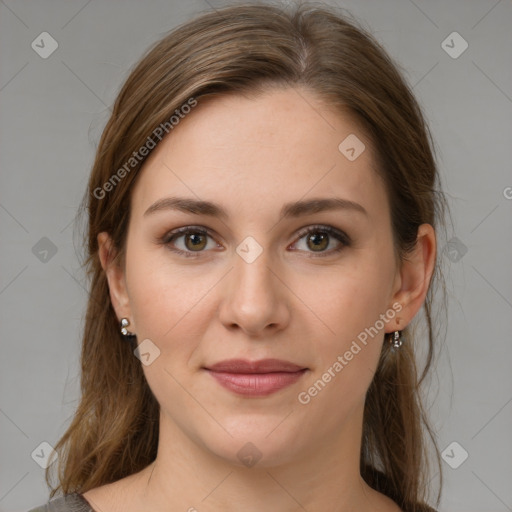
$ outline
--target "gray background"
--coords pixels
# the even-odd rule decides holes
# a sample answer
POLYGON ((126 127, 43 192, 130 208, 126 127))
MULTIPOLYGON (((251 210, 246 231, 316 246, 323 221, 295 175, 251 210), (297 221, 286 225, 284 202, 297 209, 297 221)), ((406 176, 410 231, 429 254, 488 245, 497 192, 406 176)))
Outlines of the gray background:
MULTIPOLYGON (((79 350, 87 288, 73 244, 73 218, 85 188, 98 140, 117 92, 128 71, 148 46, 170 29, 202 11, 221 6, 227 2, 186 1, 24 1, 0 0, 0 146, 0 214, 1 242, 0 265, 1 350, 0 365, 0 511, 23 511, 48 500, 42 469, 30 455, 44 442, 54 445, 71 419, 79 394, 79 350), (30 45, 43 32, 49 32, 58 43, 58 49, 45 60, 30 45)), ((448 235, 451 251, 439 250, 446 268, 450 298, 447 338, 430 394, 436 400, 430 411, 442 451, 456 440, 443 464, 446 481, 441 511, 512 511, 512 418, 511 325, 512 321, 511 256, 512 136, 512 5, 510 1, 342 0, 338 4, 348 9, 368 27, 402 67, 423 108, 436 141, 439 165, 455 222, 448 235), (450 57, 441 44, 455 30, 470 46, 457 58, 450 57), (462 448, 470 455, 456 470, 447 465, 461 460, 462 448)), ((460 49, 460 41, 445 43, 460 49)))

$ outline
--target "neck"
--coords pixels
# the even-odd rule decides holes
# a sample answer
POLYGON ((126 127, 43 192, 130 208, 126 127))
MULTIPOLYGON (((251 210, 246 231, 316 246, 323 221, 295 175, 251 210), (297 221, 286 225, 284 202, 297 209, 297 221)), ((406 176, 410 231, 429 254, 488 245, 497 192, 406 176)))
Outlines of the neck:
MULTIPOLYGON (((242 466, 238 460, 228 460, 213 453, 204 446, 190 438, 168 417, 161 413, 158 455, 154 462, 140 473, 140 503, 143 508, 161 512, 173 510, 198 511, 220 511, 227 512, 242 510, 249 512, 265 510, 295 511, 300 510, 331 510, 339 512, 354 510, 361 512, 374 510, 379 495, 362 480, 359 472, 362 413, 361 408, 348 419, 342 431, 334 438, 319 439, 317 443, 308 450, 288 461, 266 461, 265 457, 251 467, 242 466)), ((265 447, 260 445, 263 452, 265 447)))

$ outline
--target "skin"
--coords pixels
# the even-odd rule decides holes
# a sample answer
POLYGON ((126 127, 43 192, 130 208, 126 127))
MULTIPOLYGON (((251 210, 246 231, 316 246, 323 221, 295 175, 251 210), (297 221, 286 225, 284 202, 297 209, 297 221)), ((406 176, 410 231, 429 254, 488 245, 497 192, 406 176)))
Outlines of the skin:
POLYGON ((373 168, 375 160, 369 141, 350 117, 328 109, 312 92, 304 89, 271 89, 256 97, 228 96, 200 100, 198 106, 158 145, 144 165, 133 190, 125 267, 112 263, 113 250, 107 232, 99 235, 101 263, 108 277, 112 303, 119 319, 127 317, 139 343, 148 338, 160 351, 160 356, 142 370, 161 407, 159 446, 156 461, 139 473, 84 493, 91 506, 101 512, 147 510, 253 511, 272 510, 400 511, 394 502, 369 487, 360 476, 359 466, 364 398, 376 369, 385 333, 403 329, 423 305, 434 267, 436 243, 433 227, 425 223, 419 228, 416 249, 404 263, 395 260, 388 201, 383 183, 373 168), (266 397, 243 397, 221 387, 202 367, 230 358, 289 360, 309 369, 298 382, 266 397), (298 394, 311 387, 363 331, 398 302, 402 308, 306 406, 298 402, 298 394), (289 201, 341 197, 361 204, 368 214, 346 209, 317 212, 294 218, 280 218, 280 209, 289 201), (172 195, 216 202, 228 212, 225 219, 168 209, 144 216, 144 212, 156 201, 172 195), (182 226, 203 226, 211 231, 212 237, 201 238, 199 252, 187 235, 174 240, 174 246, 197 257, 184 257, 156 240, 182 226), (346 233, 352 242, 345 246, 332 236, 318 249, 301 229, 316 224, 332 226, 346 233), (357 160, 349 161, 337 147, 352 132, 367 146, 357 160), (263 249, 258 258, 249 264, 235 250, 247 236, 252 236, 263 249), (263 456, 253 467, 243 466, 236 453, 250 441, 263 456))

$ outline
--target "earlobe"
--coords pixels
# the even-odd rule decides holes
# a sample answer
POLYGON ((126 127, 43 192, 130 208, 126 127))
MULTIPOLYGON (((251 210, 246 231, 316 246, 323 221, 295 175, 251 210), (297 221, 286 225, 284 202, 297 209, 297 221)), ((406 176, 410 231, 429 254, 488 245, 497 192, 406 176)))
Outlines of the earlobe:
POLYGON ((115 260, 115 250, 111 238, 107 232, 100 232, 97 237, 98 243, 98 255, 103 269, 107 277, 111 301, 118 318, 130 316, 128 295, 126 289, 124 271, 115 260))
POLYGON ((400 325, 397 324, 394 328, 398 330, 405 328, 420 309, 425 300, 430 284, 435 265, 436 253, 436 240, 434 228, 429 224, 421 224, 418 229, 416 245, 412 252, 402 261, 398 278, 400 285, 399 289, 394 294, 393 300, 400 303, 402 306, 400 313, 400 325))

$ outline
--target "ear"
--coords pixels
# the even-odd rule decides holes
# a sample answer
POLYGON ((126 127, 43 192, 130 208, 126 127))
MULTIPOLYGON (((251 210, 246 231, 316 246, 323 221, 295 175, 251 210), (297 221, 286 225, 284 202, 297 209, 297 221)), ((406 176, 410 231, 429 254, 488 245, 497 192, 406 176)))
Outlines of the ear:
POLYGON ((436 238, 434 228, 429 224, 421 224, 418 229, 416 245, 412 252, 406 255, 397 273, 395 281, 395 289, 393 297, 393 302, 399 302, 402 306, 400 313, 396 315, 393 330, 402 330, 408 325, 424 303, 428 290, 435 265, 436 255, 436 238))
POLYGON ((108 282, 111 301, 114 309, 119 320, 124 317, 129 318, 132 323, 129 305, 129 301, 126 284, 124 271, 115 259, 116 255, 112 240, 107 232, 100 232, 97 238, 99 247, 98 251, 100 260, 102 267, 105 272, 108 282))

